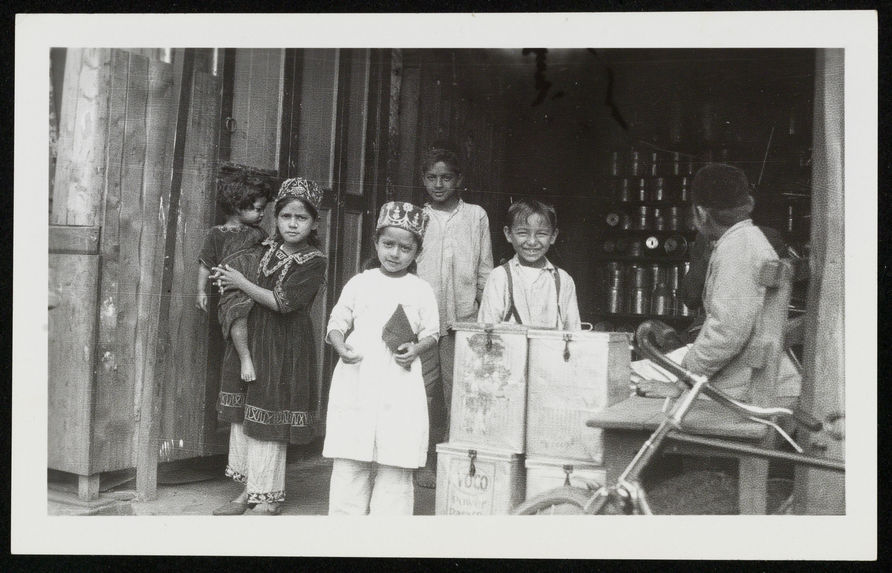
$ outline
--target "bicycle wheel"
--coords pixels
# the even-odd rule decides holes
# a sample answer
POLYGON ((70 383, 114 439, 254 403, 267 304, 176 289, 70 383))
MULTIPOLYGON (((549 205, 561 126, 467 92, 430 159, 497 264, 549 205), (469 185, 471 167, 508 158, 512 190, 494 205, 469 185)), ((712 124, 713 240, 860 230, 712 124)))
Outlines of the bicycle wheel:
POLYGON ((563 486, 539 494, 521 503, 512 511, 512 515, 565 515, 584 514, 583 509, 594 494, 590 490, 569 486, 563 486))

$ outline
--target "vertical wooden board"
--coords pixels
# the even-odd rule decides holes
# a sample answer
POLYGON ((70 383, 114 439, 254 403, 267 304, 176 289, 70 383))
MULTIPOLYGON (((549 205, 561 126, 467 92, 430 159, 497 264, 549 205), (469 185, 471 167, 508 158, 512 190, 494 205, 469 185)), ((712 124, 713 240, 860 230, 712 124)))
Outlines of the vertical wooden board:
POLYGON ((346 51, 345 57, 349 58, 350 71, 348 97, 346 125, 346 160, 345 178, 343 189, 348 194, 359 196, 363 195, 366 152, 366 140, 368 120, 368 110, 369 82, 371 70, 370 49, 365 49, 346 51))
POLYGON ((338 293, 342 290, 347 281, 359 272, 361 261, 360 262, 362 237, 363 213, 345 210, 343 216, 343 228, 342 243, 340 251, 342 256, 338 263, 340 267, 338 276, 343 278, 338 286, 338 293))
POLYGON ((297 174, 316 181, 323 187, 331 189, 334 185, 335 120, 337 100, 339 53, 338 49, 308 49, 303 51, 303 63, 300 102, 299 136, 297 174))
POLYGON ((265 147, 266 137, 265 110, 270 103, 267 96, 271 79, 267 74, 268 50, 258 49, 252 49, 249 54, 250 64, 250 77, 247 96, 248 100, 248 107, 245 126, 246 138, 245 164, 260 167, 267 167, 266 163, 267 155, 265 147))
MULTIPOLYGON (((138 327, 134 355, 134 370, 136 374, 136 382, 134 390, 135 411, 140 412, 140 417, 152 414, 141 412, 140 404, 144 402, 145 393, 154 391, 156 385, 155 372, 161 287, 172 165, 173 140, 171 136, 172 118, 176 113, 174 90, 173 66, 159 61, 149 61, 148 66, 148 95, 146 109, 146 147, 143 182, 140 201, 140 233, 138 245, 139 272, 136 310, 138 327)), ((138 452, 140 434, 145 430, 139 430, 134 436, 134 449, 138 452)))
POLYGON ((67 49, 65 58, 62 85, 59 96, 60 100, 58 123, 58 133, 56 166, 52 190, 53 194, 53 210, 51 214, 50 222, 56 224, 65 224, 67 217, 67 206, 69 187, 70 173, 73 166, 71 159, 75 137, 76 118, 78 99, 78 82, 80 73, 83 50, 79 49, 67 49))
POLYGON ((403 77, 403 62, 401 49, 389 50, 390 54, 390 82, 389 99, 387 111, 387 124, 388 134, 387 147, 388 151, 385 169, 385 201, 395 199, 395 186, 397 182, 401 156, 400 141, 400 106, 403 77))
POLYGON ((252 54, 253 50, 247 49, 235 49, 233 80, 232 105, 231 117, 235 120, 235 130, 231 135, 230 159, 235 162, 245 164, 248 160, 247 130, 249 124, 248 120, 250 108, 252 79, 251 67, 253 63, 252 54))
MULTIPOLYGON (((317 332, 316 340, 317 348, 317 390, 318 402, 316 406, 317 419, 324 421, 328 379, 325 375, 325 366, 324 359, 326 351, 324 342, 330 310, 328 302, 328 294, 333 287, 328 282, 333 275, 332 270, 333 261, 329 257, 326 271, 325 286, 317 295, 311 307, 310 314, 311 320, 317 332)), ((332 210, 328 208, 319 208, 319 225, 317 231, 321 244, 320 249, 325 253, 329 253, 332 245, 331 231, 332 223, 332 210)))
POLYGON ((110 64, 110 50, 91 48, 83 51, 78 82, 77 106, 73 136, 74 140, 69 155, 63 159, 71 164, 66 166, 63 180, 57 182, 68 187, 65 202, 56 204, 56 208, 65 210, 64 220, 53 221, 73 225, 95 225, 99 219, 103 194, 103 172, 105 165, 105 153, 108 113, 108 80, 110 64))
MULTIPOLYGON (((118 386, 119 358, 117 354, 117 331, 119 306, 119 258, 120 252, 119 221, 124 151, 129 65, 130 55, 120 50, 112 50, 107 146, 106 151, 105 196, 100 244, 100 279, 99 290, 94 389, 94 431, 102 416, 106 416, 112 407, 106 392, 118 386)), ((90 473, 107 470, 103 465, 114 453, 107 451, 118 446, 108 447, 103 458, 92 454, 90 473)), ((91 444, 96 445, 96 436, 91 434, 91 444)))
POLYGON ((202 455, 209 428, 205 428, 205 409, 214 407, 213 401, 208 405, 207 376, 208 316, 194 307, 195 287, 197 280, 197 256, 205 233, 212 223, 214 212, 214 144, 216 140, 216 120, 218 111, 216 78, 207 73, 195 72, 183 167, 182 193, 180 198, 169 315, 171 349, 168 374, 163 391, 163 413, 160 436, 161 461, 191 457, 202 455))
POLYGON ((399 169, 394 187, 394 200, 412 201, 415 194, 415 190, 420 184, 420 177, 417 166, 416 143, 419 136, 419 114, 420 80, 421 76, 419 67, 406 65, 403 69, 400 106, 399 129, 399 169))
POLYGON ((148 92, 148 62, 146 58, 130 54, 127 81, 126 111, 124 119, 120 174, 120 200, 118 212, 118 261, 117 307, 114 345, 117 367, 114 384, 97 384, 94 424, 94 460, 102 470, 127 468, 135 465, 135 450, 132 446, 132 440, 135 435, 135 388, 137 377, 134 370, 137 329, 137 295, 140 263, 138 249, 142 227, 141 212, 141 196, 146 144, 146 104, 148 92))
POLYGON ((49 312, 48 345, 48 468, 85 475, 90 473, 90 438, 92 414, 91 408, 93 387, 93 342, 95 338, 99 255, 50 254, 48 263, 56 280, 53 286, 59 294, 60 304, 49 312))

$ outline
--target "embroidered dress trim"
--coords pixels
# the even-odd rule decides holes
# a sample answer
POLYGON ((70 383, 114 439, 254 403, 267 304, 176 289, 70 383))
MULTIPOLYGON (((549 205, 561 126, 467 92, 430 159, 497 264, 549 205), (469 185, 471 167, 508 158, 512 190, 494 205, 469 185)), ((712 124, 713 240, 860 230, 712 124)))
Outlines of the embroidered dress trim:
POLYGON ((219 393, 219 404, 224 407, 240 408, 245 406, 246 393, 237 393, 221 392, 219 393))
POLYGON ((280 503, 285 501, 285 492, 281 489, 280 491, 261 493, 248 493, 247 498, 247 503, 280 503))
POLYGON ((262 409, 255 406, 247 405, 245 408, 245 414, 244 418, 245 422, 249 421, 265 425, 289 425, 295 427, 305 427, 311 425, 313 421, 313 413, 307 412, 284 410, 274 411, 262 409))
POLYGON ((322 252, 316 249, 288 254, 281 250, 281 246, 274 239, 270 238, 263 241, 262 244, 269 247, 261 259, 258 268, 258 272, 262 272, 266 277, 282 269, 272 290, 280 311, 286 312, 290 310, 283 287, 283 282, 291 266, 295 262, 301 265, 312 259, 325 256, 322 252), (269 263, 274 255, 278 261, 273 267, 269 269, 269 263))
POLYGON ((225 476, 232 479, 238 483, 247 484, 247 476, 233 469, 231 466, 227 465, 225 472, 225 476))

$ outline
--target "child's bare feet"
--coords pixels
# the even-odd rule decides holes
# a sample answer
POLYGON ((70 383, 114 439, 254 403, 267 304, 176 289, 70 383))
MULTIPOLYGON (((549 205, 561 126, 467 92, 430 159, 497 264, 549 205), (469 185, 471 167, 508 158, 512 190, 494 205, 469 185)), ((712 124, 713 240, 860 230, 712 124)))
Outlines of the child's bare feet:
POLYGON ((250 358, 246 358, 241 360, 241 379, 246 382, 251 382, 255 380, 256 376, 253 363, 250 358))

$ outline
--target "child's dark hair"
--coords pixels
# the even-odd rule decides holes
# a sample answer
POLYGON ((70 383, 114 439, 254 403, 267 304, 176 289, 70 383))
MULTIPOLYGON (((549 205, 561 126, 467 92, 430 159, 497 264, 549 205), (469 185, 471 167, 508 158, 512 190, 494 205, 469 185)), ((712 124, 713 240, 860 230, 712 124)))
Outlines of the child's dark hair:
MULTIPOLYGON (((408 273, 417 274, 417 257, 421 252, 423 245, 423 240, 418 237, 413 233, 413 236, 416 240, 417 249, 416 254, 416 260, 414 260, 408 265, 407 269, 408 273)), ((362 271, 378 268, 380 268, 381 264, 380 260, 376 254, 375 254, 364 262, 362 265, 362 271)), ((375 231, 373 238, 373 242, 376 244, 380 236, 381 228, 375 231)))
POLYGON ((554 231, 557 229, 557 217, 556 212, 553 206, 534 199, 522 199, 512 203, 509 208, 506 217, 505 224, 509 229, 518 223, 525 223, 533 215, 539 215, 548 221, 554 231))
POLYGON ((221 172, 218 181, 218 191, 217 200, 223 212, 228 216, 237 214, 239 210, 251 208, 256 200, 261 198, 270 201, 273 196, 272 187, 269 178, 242 170, 229 170, 221 172))
POLYGON ((443 162, 453 171, 460 176, 462 172, 459 156, 454 145, 447 141, 439 140, 431 144, 422 155, 420 167, 422 175, 434 166, 437 162, 443 162))
MULTIPOLYGON (((293 201, 298 201, 302 203, 307 211, 317 222, 319 218, 318 209, 308 200, 302 197, 286 196, 277 200, 274 207, 274 214, 276 218, 284 208, 293 201)), ((307 239, 307 244, 317 248, 321 248, 321 243, 316 229, 312 229, 307 239)), ((284 241, 277 226, 273 238, 278 242, 284 241)))

